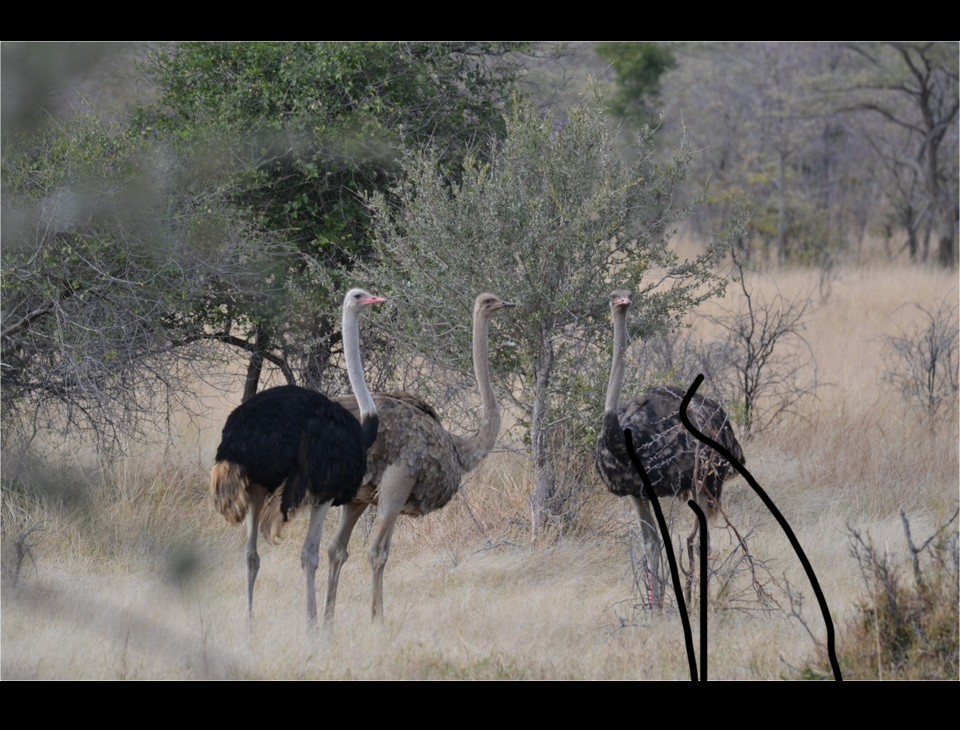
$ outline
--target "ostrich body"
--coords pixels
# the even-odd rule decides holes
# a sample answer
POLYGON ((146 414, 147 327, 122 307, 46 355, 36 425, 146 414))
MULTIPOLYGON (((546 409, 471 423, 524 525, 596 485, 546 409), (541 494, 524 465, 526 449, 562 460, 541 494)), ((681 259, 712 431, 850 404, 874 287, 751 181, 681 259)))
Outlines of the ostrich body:
POLYGON ((366 449, 375 441, 378 429, 376 405, 364 380, 360 355, 358 317, 369 306, 387 301, 360 289, 350 289, 344 298, 342 324, 343 346, 359 419, 352 412, 318 392, 292 385, 271 388, 258 393, 237 407, 227 418, 211 475, 211 490, 215 507, 232 524, 247 523, 246 561, 248 570, 247 593, 248 621, 252 623, 253 589, 261 561, 257 549, 258 526, 269 540, 278 537, 280 522, 287 520, 298 507, 310 505, 310 521, 300 560, 306 577, 308 622, 314 624, 317 616, 315 580, 324 515, 331 504, 340 505, 355 497, 366 470, 366 449), (283 519, 268 519, 269 511, 263 511, 265 499, 281 490, 277 515, 283 519))
MULTIPOLYGON (((662 606, 663 587, 660 577, 660 541, 652 508, 640 476, 630 460, 623 431, 631 429, 635 449, 658 497, 679 497, 688 493, 707 514, 713 517, 720 504, 723 482, 734 471, 728 462, 699 441, 683 426, 679 414, 685 391, 674 386, 660 386, 621 406, 619 402, 623 381, 626 344, 626 315, 632 301, 630 292, 616 291, 610 296, 614 328, 614 349, 601 432, 597 442, 596 461, 600 476, 614 495, 630 497, 638 514, 648 567, 648 586, 652 605, 662 606)), ((688 417, 696 428, 725 447, 741 464, 745 458, 726 414, 717 402, 695 393, 687 409, 688 417)), ((697 520, 687 542, 692 555, 692 542, 699 529, 697 520)))
MULTIPOLYGON (((463 475, 475 468, 493 447, 499 432, 501 416, 491 385, 488 360, 488 322, 498 310, 513 305, 492 294, 483 293, 476 298, 473 313, 473 363, 482 405, 482 417, 478 432, 472 437, 455 436, 444 428, 433 408, 418 398, 407 394, 379 393, 375 397, 380 419, 378 438, 368 453, 367 473, 355 498, 343 506, 335 536, 329 548, 329 572, 325 610, 325 621, 333 618, 340 572, 348 556, 347 548, 351 534, 359 518, 371 504, 378 507, 369 553, 373 577, 372 618, 376 620, 383 618, 383 576, 395 524, 399 515, 420 516, 443 507, 459 489, 463 475)), ((355 405, 340 399, 342 404, 355 412, 355 405)))

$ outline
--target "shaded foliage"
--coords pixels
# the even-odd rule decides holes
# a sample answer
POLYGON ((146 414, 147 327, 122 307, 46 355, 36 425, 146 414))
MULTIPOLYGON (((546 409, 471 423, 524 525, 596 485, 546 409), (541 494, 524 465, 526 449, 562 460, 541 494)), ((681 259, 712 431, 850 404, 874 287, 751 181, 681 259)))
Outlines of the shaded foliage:
POLYGON ((596 53, 609 62, 615 72, 617 83, 615 92, 610 102, 611 109, 619 117, 638 127, 655 124, 657 109, 660 99, 660 79, 668 71, 676 66, 676 58, 669 48, 655 42, 603 42, 596 45, 596 53))
POLYGON ((24 426, 34 430, 49 426, 61 430, 92 431, 99 439, 118 441, 121 433, 135 434, 141 424, 165 410, 158 405, 182 395, 181 376, 197 353, 187 348, 178 353, 170 333, 175 330, 185 337, 218 258, 211 249, 209 226, 217 225, 221 233, 238 228, 225 211, 180 204, 178 167, 158 165, 157 152, 126 124, 107 125, 91 116, 82 116, 6 149, 3 170, 3 269, 2 376, 4 425, 9 427, 17 415, 34 414, 24 426))
MULTIPOLYGON (((516 43, 260 42, 256 43, 187 43, 161 48, 148 66, 161 91, 159 102, 140 116, 143 127, 162 130, 176 140, 178 152, 212 169, 225 201, 252 227, 290 244, 301 256, 275 275, 279 287, 296 291, 296 306, 263 307, 259 301, 234 300, 229 304, 250 321, 247 329, 239 334, 255 353, 248 370, 247 397, 256 390, 262 359, 270 353, 283 359, 307 385, 329 387, 327 368, 340 340, 334 313, 355 261, 368 255, 367 214, 361 195, 374 190, 385 190, 400 168, 397 163, 400 146, 439 145, 446 163, 455 165, 466 149, 478 141, 503 135, 502 104, 511 91, 518 70, 512 56, 524 47, 516 43)), ((218 301, 212 300, 211 314, 216 317, 218 301)))

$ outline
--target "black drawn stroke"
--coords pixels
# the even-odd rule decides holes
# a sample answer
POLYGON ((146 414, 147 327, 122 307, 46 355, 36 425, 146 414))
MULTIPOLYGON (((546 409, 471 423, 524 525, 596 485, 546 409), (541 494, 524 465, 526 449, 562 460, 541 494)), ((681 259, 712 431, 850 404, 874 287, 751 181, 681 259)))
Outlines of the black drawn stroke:
MULTIPOLYGON (((769 497, 743 464, 739 463, 728 450, 696 429, 688 418, 687 409, 691 399, 704 379, 703 374, 698 374, 681 403, 680 415, 683 425, 694 437, 720 454, 741 474, 778 522, 786 535, 803 567, 815 593, 826 626, 828 654, 834 676, 837 681, 843 681, 835 647, 835 632, 827 602, 814 571, 790 525, 769 497)), ((647 483, 646 475, 641 472, 646 488, 652 493, 647 483)), ((675 591, 679 594, 678 582, 675 577, 675 591)), ((658 506, 657 511, 658 522, 662 519, 658 506)), ((639 460, 634 459, 635 465, 639 464, 639 460)))
POLYGON ((708 606, 707 602, 708 596, 708 572, 707 565, 709 538, 708 528, 706 516, 695 500, 689 500, 688 505, 694 512, 698 521, 701 538, 699 542, 700 597, 700 675, 701 681, 707 681, 708 653, 708 606))
POLYGON ((665 548, 683 629, 685 644, 692 681, 698 681, 696 656, 693 648, 692 633, 680 582, 677 564, 673 549, 672 542, 658 498, 653 488, 648 475, 638 456, 633 443, 633 435, 631 429, 627 428, 624 432, 625 441, 628 454, 632 463, 637 470, 654 510, 660 532, 665 548))

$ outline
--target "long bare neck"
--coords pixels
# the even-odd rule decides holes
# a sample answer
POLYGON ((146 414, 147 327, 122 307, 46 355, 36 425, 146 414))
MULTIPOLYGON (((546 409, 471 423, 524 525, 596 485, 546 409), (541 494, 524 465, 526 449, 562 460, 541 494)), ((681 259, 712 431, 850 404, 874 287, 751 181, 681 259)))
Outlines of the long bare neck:
POLYGON ((473 331, 473 359, 475 374, 481 398, 482 415, 479 429, 475 437, 462 439, 465 448, 461 454, 461 460, 466 469, 472 469, 492 450, 500 430, 501 420, 501 413, 495 398, 490 375, 488 341, 488 316, 477 310, 474 314, 473 331))
POLYGON ((605 412, 617 411, 624 376, 624 361, 626 346, 626 308, 616 307, 612 310, 614 330, 614 344, 612 361, 605 402, 605 412))
POLYGON ((344 353, 347 363, 348 378, 359 407, 361 423, 367 436, 368 445, 372 444, 375 438, 378 420, 375 402, 365 380, 360 352, 359 333, 359 314, 357 310, 344 307, 342 321, 342 332, 344 353), (373 431, 369 433, 371 427, 373 431))

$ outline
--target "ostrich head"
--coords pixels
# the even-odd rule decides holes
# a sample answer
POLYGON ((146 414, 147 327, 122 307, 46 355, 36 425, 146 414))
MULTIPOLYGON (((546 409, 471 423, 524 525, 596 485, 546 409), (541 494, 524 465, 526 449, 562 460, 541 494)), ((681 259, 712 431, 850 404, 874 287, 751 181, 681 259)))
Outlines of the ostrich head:
POLYGON ((353 288, 346 293, 344 301, 344 310, 351 310, 358 313, 368 306, 380 304, 387 301, 385 298, 374 295, 363 289, 359 288, 353 288))
POLYGON ((632 294, 626 290, 614 290, 610 296, 610 304, 611 310, 615 312, 618 308, 622 308, 624 310, 628 309, 632 303, 632 294))
POLYGON ((475 300, 474 312, 475 316, 481 316, 485 319, 489 319, 494 313, 503 308, 516 306, 514 303, 505 301, 500 298, 496 295, 491 293, 481 293, 475 300))

